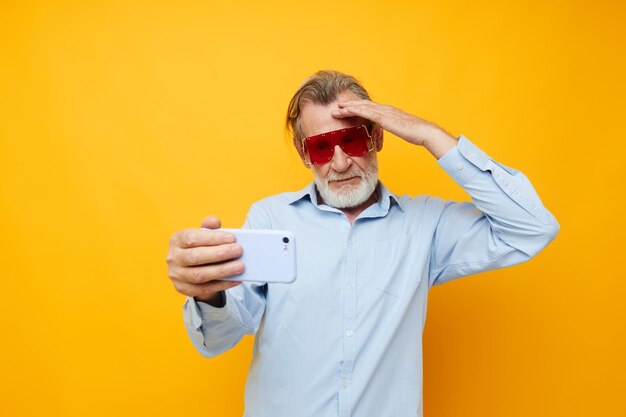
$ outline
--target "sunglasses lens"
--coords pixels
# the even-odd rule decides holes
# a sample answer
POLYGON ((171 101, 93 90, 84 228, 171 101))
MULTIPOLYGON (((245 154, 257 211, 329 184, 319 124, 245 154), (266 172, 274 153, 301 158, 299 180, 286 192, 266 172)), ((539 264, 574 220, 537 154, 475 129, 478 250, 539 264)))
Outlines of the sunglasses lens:
POLYGON ((358 126, 351 129, 347 129, 344 134, 340 139, 340 146, 345 153, 351 156, 360 156, 365 155, 368 151, 368 138, 367 131, 362 126, 358 126))
POLYGON ((308 138, 305 142, 307 151, 310 159, 311 163, 316 164, 320 164, 325 163, 331 160, 334 152, 332 143, 329 138, 324 137, 327 135, 319 135, 321 136, 308 138))

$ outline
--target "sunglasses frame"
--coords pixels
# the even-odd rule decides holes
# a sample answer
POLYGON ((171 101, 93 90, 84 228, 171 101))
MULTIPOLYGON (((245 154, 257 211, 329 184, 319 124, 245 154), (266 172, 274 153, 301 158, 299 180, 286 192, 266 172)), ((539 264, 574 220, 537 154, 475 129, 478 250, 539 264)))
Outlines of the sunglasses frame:
POLYGON ((344 131, 360 127, 364 129, 367 136, 367 144, 368 150, 362 155, 353 156, 347 153, 339 143, 339 145, 343 152, 345 152, 348 156, 352 157, 356 157, 365 155, 370 152, 374 150, 374 141, 366 125, 362 124, 363 125, 358 125, 327 132, 303 138, 301 144, 304 156, 305 156, 305 162, 309 167, 311 164, 318 165, 322 165, 331 161, 334 156, 334 145, 332 148, 332 153, 330 157, 327 161, 319 163, 315 163, 311 162, 308 150, 305 143, 309 139, 314 138, 330 134, 337 132, 344 131))

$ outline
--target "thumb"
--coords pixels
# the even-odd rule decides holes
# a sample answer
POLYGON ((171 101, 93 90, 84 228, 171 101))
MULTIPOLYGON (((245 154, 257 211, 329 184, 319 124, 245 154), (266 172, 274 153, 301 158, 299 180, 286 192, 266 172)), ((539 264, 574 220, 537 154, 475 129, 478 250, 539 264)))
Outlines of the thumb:
POLYGON ((221 222, 217 217, 213 216, 207 216, 202 220, 201 227, 206 228, 212 229, 216 229, 221 227, 221 222))

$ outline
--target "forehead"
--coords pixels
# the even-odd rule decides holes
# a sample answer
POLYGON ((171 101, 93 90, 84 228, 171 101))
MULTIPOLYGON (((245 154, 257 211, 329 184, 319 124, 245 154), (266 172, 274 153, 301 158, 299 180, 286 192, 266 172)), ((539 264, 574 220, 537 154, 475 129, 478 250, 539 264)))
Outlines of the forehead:
POLYGON ((338 95, 337 100, 327 105, 306 102, 301 105, 301 118, 300 123, 302 131, 305 137, 313 136, 330 131, 341 129, 347 127, 364 124, 364 119, 357 117, 353 117, 341 119, 335 118, 331 115, 331 111, 338 109, 337 102, 341 101, 358 100, 360 98, 350 91, 344 91, 338 95))

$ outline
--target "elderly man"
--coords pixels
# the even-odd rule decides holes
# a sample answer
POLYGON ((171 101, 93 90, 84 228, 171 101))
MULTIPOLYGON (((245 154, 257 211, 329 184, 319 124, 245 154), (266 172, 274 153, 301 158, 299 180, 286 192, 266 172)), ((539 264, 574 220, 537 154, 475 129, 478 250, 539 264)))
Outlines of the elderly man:
POLYGON ((250 208, 244 228, 287 229, 296 234, 298 279, 292 284, 263 284, 228 282, 219 279, 240 274, 245 266, 237 259, 242 253, 232 235, 215 230, 221 226, 216 217, 208 217, 201 222, 204 229, 186 229, 172 235, 168 260, 170 277, 178 291, 188 296, 184 309, 184 324, 196 348, 208 358, 232 348, 245 334, 256 335, 253 358, 245 391, 245 416, 298 417, 355 416, 366 417, 392 416, 401 417, 422 416, 422 337, 429 288, 453 279, 523 262, 540 252, 556 235, 560 226, 543 205, 525 175, 497 163, 462 135, 456 139, 441 128, 398 109, 372 102, 364 87, 351 76, 333 71, 321 71, 308 78, 295 94, 288 108, 287 124, 293 135, 294 145, 305 165, 313 170, 314 182, 297 192, 287 192, 261 200, 250 208), (471 196, 473 203, 450 202, 428 196, 398 197, 378 181, 377 154, 382 149, 384 130, 392 133, 410 144, 426 148, 444 170, 471 196))

